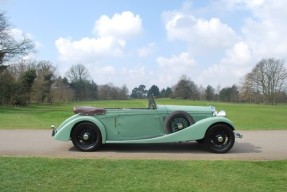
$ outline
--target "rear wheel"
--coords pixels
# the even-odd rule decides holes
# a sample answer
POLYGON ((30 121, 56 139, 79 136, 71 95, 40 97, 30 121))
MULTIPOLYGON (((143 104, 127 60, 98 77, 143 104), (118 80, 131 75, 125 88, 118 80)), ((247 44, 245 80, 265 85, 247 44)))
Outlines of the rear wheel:
POLYGON ((204 142, 210 151, 216 153, 225 153, 229 151, 233 146, 235 141, 235 139, 233 131, 231 127, 225 124, 217 124, 208 129, 204 139, 204 142))
POLYGON ((191 115, 184 111, 176 111, 168 115, 165 121, 164 126, 167 133, 173 133, 181 130, 187 127, 188 127, 194 123, 194 121, 191 115))
POLYGON ((102 143, 102 140, 101 133, 97 126, 92 123, 88 122, 83 122, 75 126, 72 132, 71 138, 74 145, 78 150, 83 151, 93 151, 99 149, 102 143))

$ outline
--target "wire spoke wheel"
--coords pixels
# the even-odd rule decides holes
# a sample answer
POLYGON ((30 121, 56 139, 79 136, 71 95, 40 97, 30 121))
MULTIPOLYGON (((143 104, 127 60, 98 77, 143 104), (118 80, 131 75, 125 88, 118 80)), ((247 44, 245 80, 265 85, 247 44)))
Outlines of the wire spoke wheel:
POLYGON ((188 120, 183 117, 176 117, 178 118, 174 118, 171 122, 170 124, 172 125, 170 126, 173 133, 174 132, 175 132, 183 129, 191 125, 190 124, 188 121, 188 120))
POLYGON ((225 153, 227 152, 233 147, 235 140, 234 134, 232 128, 225 124, 218 124, 211 127, 206 134, 205 139, 204 138, 205 143, 211 152, 218 153, 225 153))
POLYGON ((92 151, 98 149, 101 144, 101 134, 99 130, 94 124, 87 122, 83 122, 74 127, 72 134, 72 141, 75 147, 81 151, 92 151))
POLYGON ((194 123, 194 121, 191 115, 184 111, 175 111, 167 116, 165 120, 164 126, 166 133, 173 133, 184 129, 187 127, 188 127, 194 123))

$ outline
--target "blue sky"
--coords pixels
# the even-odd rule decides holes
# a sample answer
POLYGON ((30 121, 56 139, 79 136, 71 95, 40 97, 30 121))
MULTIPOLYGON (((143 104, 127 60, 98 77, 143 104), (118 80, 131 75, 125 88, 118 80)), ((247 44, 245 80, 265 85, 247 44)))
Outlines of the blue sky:
POLYGON ((89 70, 90 78, 99 84, 112 83, 117 86, 127 85, 130 91, 135 87, 144 84, 148 88, 154 84, 162 88, 176 84, 180 77, 184 74, 197 84, 205 87, 209 84, 216 88, 219 84, 221 87, 239 84, 244 75, 249 72, 260 59, 272 57, 286 60, 287 44, 285 17, 287 19, 287 1, 257 0, 219 0, 215 1, 199 0, 159 0, 155 1, 113 0, 100 1, 96 0, 76 1, 51 0, 47 1, 27 0, 23 1, 17 0, 0 0, 0 9, 6 11, 10 21, 13 25, 15 36, 26 34, 30 36, 37 46, 37 52, 29 57, 41 60, 49 60, 56 66, 58 74, 63 76, 70 66, 81 63, 89 70))

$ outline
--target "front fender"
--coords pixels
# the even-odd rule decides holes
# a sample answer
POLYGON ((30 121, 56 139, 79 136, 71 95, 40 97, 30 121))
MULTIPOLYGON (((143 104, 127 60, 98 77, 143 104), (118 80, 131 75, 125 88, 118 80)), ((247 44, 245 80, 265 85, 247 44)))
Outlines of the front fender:
POLYGON ((191 134, 192 141, 193 140, 197 140, 202 139, 204 138, 206 133, 211 126, 215 124, 222 123, 229 125, 233 130, 235 129, 234 124, 228 119, 224 117, 220 116, 214 116, 216 117, 211 117, 204 119, 201 120, 197 122, 188 128, 191 129, 189 134, 191 134))
POLYGON ((70 138, 71 132, 73 128, 76 124, 84 121, 94 123, 99 129, 101 133, 102 137, 102 143, 105 143, 106 141, 106 129, 104 125, 99 119, 94 116, 85 116, 76 114, 72 116, 63 122, 57 129, 56 134, 52 137, 56 140, 64 141, 68 141, 72 138, 70 138))

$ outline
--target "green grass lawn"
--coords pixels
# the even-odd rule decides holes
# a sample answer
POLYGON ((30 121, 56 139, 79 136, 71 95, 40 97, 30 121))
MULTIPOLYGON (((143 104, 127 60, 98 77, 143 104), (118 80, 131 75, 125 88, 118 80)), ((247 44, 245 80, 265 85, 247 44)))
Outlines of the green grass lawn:
MULTIPOLYGON (((80 105, 88 105, 100 107, 110 107, 114 108, 123 107, 147 107, 147 99, 142 100, 125 100, 117 101, 113 100, 103 101, 81 102, 76 102, 67 104, 51 105, 33 105, 26 107, 4 106, 0 106, 0 123, 1 121, 0 129, 39 129, 48 128, 53 124, 58 125, 69 116, 73 115, 72 110, 73 106, 80 105)), ((157 104, 168 105, 200 105, 207 106, 211 105, 216 107, 219 110, 224 109, 227 113, 227 117, 233 121, 237 129, 242 130, 259 130, 287 129, 287 105, 273 105, 275 106, 267 105, 245 104, 224 103, 216 102, 197 101, 176 99, 157 99, 157 104)))
POLYGON ((286 191, 287 187, 287 161, 254 161, 250 162, 246 161, 171 161, 149 160, 108 160, 78 159, 29 158, 22 158, 0 157, 0 191, 103 191, 213 191, 286 191))

